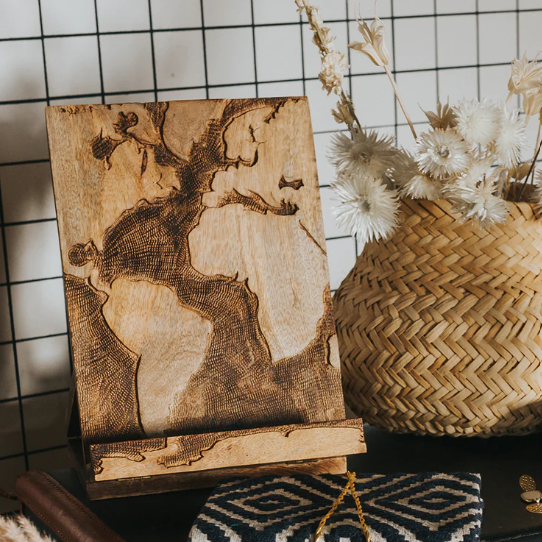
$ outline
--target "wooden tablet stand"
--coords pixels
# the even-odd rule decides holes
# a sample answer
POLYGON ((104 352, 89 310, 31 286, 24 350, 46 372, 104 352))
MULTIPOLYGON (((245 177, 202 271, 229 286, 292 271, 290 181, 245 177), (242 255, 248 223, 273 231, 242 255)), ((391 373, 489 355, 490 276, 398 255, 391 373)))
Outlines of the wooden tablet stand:
POLYGON ((215 100, 141 104, 48 106, 47 121, 73 355, 75 384, 69 441, 92 499, 212 485, 224 477, 279 472, 345 472, 345 454, 365 452, 361 420, 345 420, 316 166, 307 98, 275 98, 271 99, 215 100))

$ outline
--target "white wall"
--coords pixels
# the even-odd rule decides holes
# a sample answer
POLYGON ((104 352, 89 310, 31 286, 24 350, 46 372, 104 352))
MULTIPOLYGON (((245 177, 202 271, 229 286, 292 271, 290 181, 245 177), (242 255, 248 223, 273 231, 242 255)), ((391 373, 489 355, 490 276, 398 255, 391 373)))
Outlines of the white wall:
MULTIPOLYGON (((328 139, 337 127, 328 110, 335 102, 326 96, 316 78, 320 64, 306 24, 302 26, 292 0, 40 0, 0 0, 0 182, 2 202, 2 231, 0 257, 0 486, 10 486, 16 474, 27 468, 53 469, 68 465, 63 424, 68 395, 69 359, 61 271, 44 120, 45 104, 91 103, 308 94, 310 100, 318 159, 332 285, 335 289, 356 260, 356 242, 337 229, 330 214, 332 171, 325 158, 328 139)), ((542 46, 542 0, 394 0, 380 0, 378 6, 389 32, 388 46, 394 55, 398 81, 415 122, 423 123, 424 117, 419 107, 432 108, 439 96, 453 100, 481 95, 501 100, 505 97, 510 60, 525 50, 531 58, 542 46)), ((362 121, 397 136, 399 143, 408 147, 413 143, 384 75, 364 57, 352 57, 350 87, 362 121)), ((342 48, 356 37, 356 0, 316 0, 342 48)), ((361 1, 362 14, 371 17, 374 0, 361 1)), ((12 504, 0 500, 0 512, 12 504)))

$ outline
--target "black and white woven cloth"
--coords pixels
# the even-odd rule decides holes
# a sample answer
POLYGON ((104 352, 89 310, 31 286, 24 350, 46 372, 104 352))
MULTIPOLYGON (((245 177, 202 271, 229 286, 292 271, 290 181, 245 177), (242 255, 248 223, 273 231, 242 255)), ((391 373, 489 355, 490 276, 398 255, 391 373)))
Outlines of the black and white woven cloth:
MULTIPOLYGON (((269 476, 253 479, 234 479, 223 483, 215 489, 194 524, 190 534, 189 542, 312 542, 320 520, 330 508, 347 482, 346 475, 322 475, 318 476, 296 475, 292 476, 269 476)), ((362 505, 366 522, 373 542, 479 542, 482 516, 482 502, 480 496, 481 478, 478 474, 459 473, 455 474, 424 473, 383 475, 367 474, 356 477, 356 489, 362 505)), ((349 494, 327 522, 324 532, 325 542, 364 542, 365 538, 361 530, 353 499, 349 494)))

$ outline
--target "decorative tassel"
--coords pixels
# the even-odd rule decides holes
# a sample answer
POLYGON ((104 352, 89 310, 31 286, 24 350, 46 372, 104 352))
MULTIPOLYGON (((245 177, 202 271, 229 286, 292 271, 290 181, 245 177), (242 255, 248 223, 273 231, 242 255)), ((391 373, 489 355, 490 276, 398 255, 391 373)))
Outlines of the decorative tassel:
MULTIPOLYGON (((347 472, 348 481, 328 512, 321 520, 315 534, 314 542, 320 542, 320 538, 324 527, 327 521, 333 514, 339 505, 344 499, 347 492, 350 491, 355 503, 360 523, 367 542, 371 542, 370 532, 367 527, 364 516, 361 504, 355 488, 355 483, 356 473, 347 472)), ((323 537, 321 542, 324 542, 323 537)))

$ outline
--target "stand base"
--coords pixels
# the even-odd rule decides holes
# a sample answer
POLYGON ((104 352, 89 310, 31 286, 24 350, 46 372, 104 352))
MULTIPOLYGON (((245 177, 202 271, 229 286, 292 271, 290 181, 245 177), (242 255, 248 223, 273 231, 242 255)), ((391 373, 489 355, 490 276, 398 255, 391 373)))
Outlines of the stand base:
POLYGON ((116 497, 123 497, 214 486, 223 479, 242 476, 253 477, 269 474, 283 475, 293 473, 320 474, 325 473, 340 474, 346 472, 346 456, 366 452, 362 419, 355 419, 292 425, 171 437, 155 438, 115 443, 90 445, 90 455, 86 458, 82 451, 86 448, 79 438, 70 439, 70 448, 79 467, 79 475, 90 499, 95 500, 116 497))
POLYGON ((92 480, 83 481, 90 500, 99 500, 111 498, 135 496, 184 490, 213 487, 225 479, 235 477, 257 477, 272 474, 283 475, 294 474, 342 474, 346 472, 346 457, 339 457, 319 460, 311 460, 289 463, 283 463, 245 467, 220 469, 190 473, 161 475, 144 478, 136 478, 96 482, 92 480))

